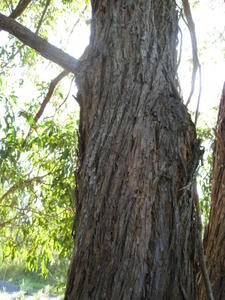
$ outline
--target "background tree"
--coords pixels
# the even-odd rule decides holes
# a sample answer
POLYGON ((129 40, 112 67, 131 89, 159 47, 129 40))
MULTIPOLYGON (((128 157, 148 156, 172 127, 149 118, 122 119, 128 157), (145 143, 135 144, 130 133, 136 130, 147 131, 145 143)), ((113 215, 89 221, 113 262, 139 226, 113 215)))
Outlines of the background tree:
MULTIPOLYGON (((217 124, 215 131, 215 138, 213 156, 212 188, 211 199, 211 206, 209 223, 205 230, 204 241, 206 259, 215 299, 222 300, 225 296, 225 264, 224 260, 225 250, 225 230, 224 232, 225 223, 224 218, 225 214, 224 195, 225 173, 224 169, 225 153, 225 86, 224 84, 219 110, 217 124)), ((207 299, 203 283, 201 277, 200 286, 200 299, 207 299)))

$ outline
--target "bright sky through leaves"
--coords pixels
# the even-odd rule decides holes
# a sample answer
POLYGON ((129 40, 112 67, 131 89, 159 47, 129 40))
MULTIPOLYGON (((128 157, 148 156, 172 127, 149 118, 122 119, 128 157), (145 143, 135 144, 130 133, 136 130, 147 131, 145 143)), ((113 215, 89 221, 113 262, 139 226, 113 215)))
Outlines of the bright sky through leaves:
MULTIPOLYGON (((200 105, 200 111, 207 117, 211 118, 210 115, 213 107, 218 106, 222 90, 223 84, 225 80, 225 5, 223 0, 214 1, 208 0, 204 0, 199 3, 192 11, 193 16, 195 23, 198 45, 200 62, 202 66, 202 95, 200 105)), ((183 93, 185 99, 187 99, 190 90, 191 68, 191 47, 189 33, 182 23, 182 27, 185 31, 183 37, 183 60, 179 71, 180 81, 183 93), (187 64, 187 55, 190 61, 187 64)), ((196 107, 197 103, 198 86, 199 82, 197 81, 195 93, 190 105, 191 110, 194 111, 196 107)))

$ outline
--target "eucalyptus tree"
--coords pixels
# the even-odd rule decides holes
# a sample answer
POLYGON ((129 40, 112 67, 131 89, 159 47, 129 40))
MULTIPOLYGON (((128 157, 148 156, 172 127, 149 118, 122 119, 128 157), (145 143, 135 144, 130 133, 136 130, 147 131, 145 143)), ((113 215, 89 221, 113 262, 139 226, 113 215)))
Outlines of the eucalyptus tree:
MULTIPOLYGON (((197 299, 197 274, 199 270, 199 216, 195 185, 196 170, 202 153, 200 149, 194 125, 178 91, 177 62, 178 6, 174 0, 139 0, 119 1, 91 0, 92 11, 90 44, 81 59, 77 60, 47 42, 10 18, 0 15, 0 28, 12 34, 47 58, 57 63, 67 71, 75 74, 78 91, 76 98, 80 106, 80 116, 77 163, 75 175, 76 181, 76 214, 73 227, 74 247, 68 278, 65 299, 197 299)), ((187 22, 194 31, 188 1, 182 1, 187 22)), ((192 34, 194 61, 193 78, 199 63, 196 57, 196 40, 192 34)))
POLYGON ((66 292, 66 299, 196 299, 197 295, 196 277, 198 270, 198 252, 196 248, 196 214, 193 200, 195 180, 194 176, 200 153, 194 126, 177 90, 176 69, 177 65, 176 52, 178 21, 176 5, 175 1, 118 1, 92 1, 92 18, 89 54, 85 62, 81 66, 76 78, 79 89, 78 96, 81 109, 79 147, 80 151, 79 164, 77 175, 77 210, 74 227, 75 245, 66 292))

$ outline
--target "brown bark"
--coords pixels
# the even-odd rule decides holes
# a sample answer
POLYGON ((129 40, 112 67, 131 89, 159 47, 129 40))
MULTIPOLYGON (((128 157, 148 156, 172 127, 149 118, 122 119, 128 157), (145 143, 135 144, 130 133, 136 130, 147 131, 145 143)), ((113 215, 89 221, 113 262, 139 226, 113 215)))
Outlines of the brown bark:
MULTIPOLYGON (((215 300, 221 300, 225 299, 225 195, 224 191, 225 181, 225 167, 224 169, 225 161, 225 83, 224 86, 219 109, 217 124, 215 131, 215 139, 213 155, 213 164, 212 183, 211 206, 209 224, 205 231, 204 242, 205 253, 208 270, 215 300)), ((200 299, 207 299, 205 290, 202 282, 202 278, 200 278, 200 290, 199 294, 200 299)))
POLYGON ((195 212, 193 201, 194 172, 198 163, 199 147, 194 126, 176 90, 176 50, 177 24, 176 5, 174 0, 109 1, 92 1, 93 16, 91 30, 91 40, 87 62, 81 69, 77 82, 79 88, 78 95, 81 108, 80 119, 80 164, 77 173, 77 212, 74 226, 75 246, 69 272, 65 299, 158 299, 196 299, 197 291, 196 287, 197 259, 195 212))
POLYGON ((44 112, 45 109, 47 105, 51 99, 52 96, 55 90, 55 89, 61 80, 69 74, 69 72, 64 70, 56 77, 52 80, 49 86, 49 87, 48 91, 38 111, 34 117, 35 124, 31 125, 27 135, 26 138, 30 135, 32 131, 36 126, 36 124, 39 120, 44 112))
POLYGON ((20 0, 17 6, 12 12, 9 17, 15 19, 20 16, 31 2, 33 0, 20 0))
POLYGON ((69 74, 69 72, 64 70, 58 76, 52 80, 49 86, 48 93, 47 92, 46 96, 41 104, 40 108, 39 109, 34 118, 34 122, 35 120, 36 124, 42 115, 44 111, 46 106, 49 102, 53 94, 56 87, 61 80, 69 74))

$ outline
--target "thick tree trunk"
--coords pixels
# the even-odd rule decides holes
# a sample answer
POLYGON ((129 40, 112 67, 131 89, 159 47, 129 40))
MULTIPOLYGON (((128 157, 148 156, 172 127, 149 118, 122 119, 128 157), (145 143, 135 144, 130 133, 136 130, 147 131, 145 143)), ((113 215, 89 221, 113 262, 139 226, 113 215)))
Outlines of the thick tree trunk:
MULTIPOLYGON (((212 188, 211 201, 211 206, 209 224, 205 231, 204 244, 206 260, 215 300, 221 300, 225 299, 225 194, 224 190, 225 184, 225 167, 224 169, 225 161, 225 83, 224 86, 219 109, 217 124, 215 132, 216 137, 214 145, 213 160, 212 188)), ((200 299, 207 299, 205 289, 201 278, 200 283, 200 299)))
POLYGON ((90 49, 87 61, 81 69, 77 83, 79 88, 78 97, 81 109, 80 118, 80 149, 79 168, 77 172, 77 213, 74 226, 75 238, 75 246, 69 274, 65 299, 115 299, 196 299, 196 238, 195 212, 193 201, 193 179, 198 160, 199 146, 195 133, 195 128, 176 90, 176 55, 177 21, 175 0, 142 0, 118 1, 92 0, 93 14, 90 49))

